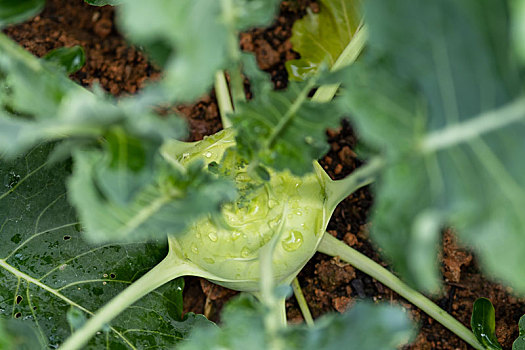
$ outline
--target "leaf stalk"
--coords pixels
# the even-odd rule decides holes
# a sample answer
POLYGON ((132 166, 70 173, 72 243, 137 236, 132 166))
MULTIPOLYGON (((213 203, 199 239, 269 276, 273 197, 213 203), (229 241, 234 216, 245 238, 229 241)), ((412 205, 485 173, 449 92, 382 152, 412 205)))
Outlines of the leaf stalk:
POLYGON ((60 350, 75 350, 84 348, 92 336, 123 311, 141 298, 159 287, 172 280, 186 275, 195 274, 192 267, 180 261, 177 257, 172 254, 168 254, 166 258, 110 301, 95 313, 79 330, 75 332, 60 346, 60 350))
POLYGON ((332 256, 339 256, 341 260, 345 261, 361 271, 367 274, 388 287, 403 297, 426 313, 458 336, 477 350, 483 350, 484 348, 478 341, 472 332, 457 320, 426 297, 403 282, 392 273, 371 259, 329 234, 325 233, 318 248, 319 252, 332 256))

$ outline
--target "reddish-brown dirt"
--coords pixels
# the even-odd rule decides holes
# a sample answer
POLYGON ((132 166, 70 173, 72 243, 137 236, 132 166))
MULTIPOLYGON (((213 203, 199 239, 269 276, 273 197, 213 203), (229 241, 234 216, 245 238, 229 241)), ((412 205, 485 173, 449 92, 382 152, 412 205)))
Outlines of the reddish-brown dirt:
MULTIPOLYGON (((159 77, 158 71, 139 50, 127 44, 115 28, 113 8, 108 7, 98 8, 85 5, 82 1, 48 0, 47 6, 41 15, 29 22, 6 29, 6 33, 34 54, 41 56, 54 48, 65 46, 80 45, 86 50, 87 65, 71 77, 84 86, 98 84, 113 95, 133 94, 149 80, 159 77)), ((342 312, 358 299, 370 298, 374 300, 402 304, 421 327, 414 344, 405 349, 469 349, 465 343, 383 285, 338 259, 317 253, 298 277, 314 317, 333 311, 342 312)), ((473 301, 479 297, 488 297, 496 307, 497 335, 504 348, 509 349, 516 337, 519 317, 525 313, 525 303, 512 295, 511 291, 486 279, 480 272, 474 256, 465 249, 460 248, 450 232, 444 232, 441 262, 443 277, 443 292, 433 298, 437 304, 468 326, 473 301)), ((298 56, 292 49, 289 39, 293 22, 304 14, 308 6, 317 11, 316 3, 309 0, 283 1, 278 17, 270 28, 256 29, 240 35, 241 48, 256 54, 258 65, 270 74, 276 88, 285 88, 288 82, 284 62, 298 56)), ((329 232, 385 266, 368 237, 368 218, 373 199, 368 189, 362 189, 350 196, 337 208, 328 228, 329 232)), ((326 132, 331 147, 329 153, 321 160, 321 164, 333 178, 342 178, 361 164, 355 153, 356 137, 349 124, 344 121, 339 129, 326 132)), ((187 278, 184 303, 185 311, 204 313, 213 320, 219 320, 221 306, 235 293, 197 278, 187 278)), ((199 139, 220 129, 221 125, 214 95, 213 93, 193 105, 173 107, 188 118, 193 139, 199 139)), ((287 313, 291 322, 301 322, 302 317, 295 301, 292 297, 287 302, 287 313)))

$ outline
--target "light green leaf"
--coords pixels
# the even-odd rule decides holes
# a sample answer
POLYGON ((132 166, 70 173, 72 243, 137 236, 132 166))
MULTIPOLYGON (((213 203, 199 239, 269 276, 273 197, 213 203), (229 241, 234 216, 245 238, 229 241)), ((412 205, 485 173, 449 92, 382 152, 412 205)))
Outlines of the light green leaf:
POLYGON ((256 161, 266 166, 279 170, 289 169, 293 174, 302 175, 313 170, 312 162, 323 156, 328 151, 325 130, 330 127, 337 127, 342 116, 334 103, 325 103, 313 102, 308 99, 308 94, 316 82, 314 78, 307 83, 291 83, 285 91, 275 91, 259 89, 260 93, 253 99, 240 105, 231 119, 237 132, 236 139, 240 154, 249 161, 256 161))
POLYGON ((216 72, 227 67, 237 58, 230 52, 238 47, 237 30, 250 28, 254 26, 268 24, 278 7, 279 1, 245 0, 181 0, 175 1, 151 0, 149 1, 126 1, 119 8, 119 20, 121 28, 127 33, 132 41, 145 47, 153 58, 165 68, 165 77, 163 81, 165 98, 181 101, 190 101, 207 92, 211 86, 216 72))
POLYGON ((400 0, 369 0, 365 5, 370 38, 367 52, 361 64, 349 69, 345 78, 346 94, 343 100, 364 139, 387 157, 390 165, 376 184, 376 207, 374 212, 372 234, 406 279, 424 289, 438 288, 435 244, 438 240, 441 228, 452 224, 462 240, 476 250, 486 271, 513 286, 520 292, 525 292, 525 272, 520 261, 525 249, 525 218, 522 209, 525 205, 525 164, 522 160, 521 150, 525 149, 525 102, 520 96, 521 76, 510 49, 507 1, 496 0, 468 0, 460 2, 449 0, 418 1, 400 0))
POLYGON ((480 343, 490 350, 503 350, 497 339, 495 332, 495 310, 490 300, 483 298, 479 298, 474 302, 471 320, 471 327, 474 334, 480 343))
POLYGON ((291 40, 294 50, 300 54, 302 58, 295 60, 287 61, 285 65, 291 80, 301 81, 315 74, 323 63, 328 65, 328 67, 332 67, 340 55, 353 38, 361 23, 361 0, 321 0, 319 3, 319 13, 313 13, 309 8, 305 17, 295 22, 292 29, 293 33, 291 40))
POLYGON ((43 58, 45 60, 53 63, 64 69, 68 74, 72 74, 78 71, 84 66, 86 58, 85 57, 85 52, 81 46, 77 45, 72 47, 64 47, 55 49, 47 53, 43 58))
MULTIPOLYGON (((70 163, 55 164, 51 167, 45 164, 52 147, 47 145, 33 150, 24 157, 8 162, 0 159, 0 178, 5 182, 0 197, 0 320, 16 319, 37 329, 39 336, 56 349, 72 331, 66 315, 72 307, 89 318, 91 314, 160 261, 166 254, 165 244, 140 242, 120 245, 90 245, 84 239, 84 234, 73 209, 68 203, 64 182, 70 171, 70 163)), ((113 321, 107 331, 101 332, 92 339, 86 349, 153 348, 166 348, 183 338, 192 326, 204 322, 204 317, 190 315, 182 321, 181 296, 183 284, 181 279, 159 289, 140 300, 113 321)))
POLYGON ((348 344, 352 344, 352 348, 363 350, 393 350, 408 342, 413 332, 413 327, 405 313, 398 308, 384 305, 374 305, 367 303, 359 303, 343 314, 331 314, 318 319, 313 327, 309 327, 301 325, 292 325, 282 329, 277 336, 270 336, 265 327, 264 316, 267 310, 252 297, 246 295, 242 295, 228 303, 223 312, 223 325, 219 328, 210 326, 203 328, 196 328, 192 333, 188 341, 182 344, 181 350, 198 350, 219 349, 242 350, 246 349, 261 350, 274 349, 276 344, 280 344, 284 349, 311 350, 335 350, 348 348, 348 344))
MULTIPOLYGON (((87 228, 88 239, 96 242, 119 241, 134 241, 155 238, 164 238, 168 234, 176 234, 182 232, 186 226, 203 215, 219 212, 222 203, 235 199, 236 193, 234 186, 225 180, 217 179, 202 171, 203 164, 193 163, 184 172, 171 168, 167 165, 159 165, 160 169, 150 185, 144 187, 129 203, 121 204, 113 200, 109 200, 101 194, 94 181, 99 165, 104 162, 102 153, 94 151, 77 151, 74 155, 74 173, 69 182, 69 189, 71 193, 71 200, 79 212, 80 217, 87 228)), ((115 175, 114 180, 119 182, 119 176, 115 175)))
POLYGON ((45 5, 45 0, 0 0, 0 28, 4 27, 8 25, 24 21, 32 17, 37 15, 43 9, 45 5))
POLYGON ((525 315, 520 318, 519 323, 519 337, 514 341, 513 345, 512 350, 524 350, 525 348, 525 315))

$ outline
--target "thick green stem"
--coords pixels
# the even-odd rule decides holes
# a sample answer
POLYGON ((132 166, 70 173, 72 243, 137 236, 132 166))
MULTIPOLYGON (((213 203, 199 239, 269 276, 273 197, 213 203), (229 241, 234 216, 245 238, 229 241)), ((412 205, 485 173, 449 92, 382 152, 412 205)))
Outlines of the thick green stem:
MULTIPOLYGON (((359 30, 357 31, 350 42, 340 55, 334 64, 330 69, 333 71, 340 69, 354 62, 362 51, 366 43, 368 36, 368 29, 364 26, 359 30)), ((317 102, 328 102, 334 97, 340 85, 340 84, 323 85, 317 90, 312 98, 312 101, 317 102)))
POLYGON ((327 206, 332 210, 343 200, 358 189, 367 185, 374 181, 377 174, 384 166, 385 162, 383 158, 378 157, 370 159, 367 164, 362 166, 343 179, 329 182, 326 187, 327 206))
POLYGON ((224 128, 228 128, 232 126, 231 121, 228 116, 229 114, 233 113, 233 107, 229 90, 227 82, 223 71, 216 72, 215 83, 215 91, 220 113, 221 120, 224 128))
POLYGON ((310 312, 308 305, 301 288, 298 280, 297 277, 293 279, 292 285, 293 291, 298 303, 300 309, 303 315, 305 321, 308 326, 313 326, 314 324, 313 318, 310 312))
POLYGON ((423 295, 410 287, 385 268, 359 252, 329 234, 325 234, 318 248, 319 252, 333 256, 338 256, 343 260, 382 283, 403 297, 426 313, 476 349, 483 350, 484 348, 477 340, 473 333, 456 319, 440 308, 434 303, 423 295))
POLYGON ((168 256, 156 266, 97 311, 94 316, 87 321, 81 328, 70 336, 63 344, 59 350, 73 350, 82 349, 93 335, 128 307, 147 294, 166 283, 176 278, 190 274, 194 274, 192 267, 183 263, 172 254, 168 254, 168 256))

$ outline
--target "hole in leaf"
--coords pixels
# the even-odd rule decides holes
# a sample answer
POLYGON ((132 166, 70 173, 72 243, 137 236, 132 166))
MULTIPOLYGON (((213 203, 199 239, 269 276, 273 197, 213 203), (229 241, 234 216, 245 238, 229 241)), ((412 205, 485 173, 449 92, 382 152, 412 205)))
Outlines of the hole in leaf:
POLYGON ((66 241, 71 239, 71 236, 69 235, 66 235, 62 238, 66 241))
POLYGON ((16 297, 16 304, 20 304, 23 300, 23 297, 19 295, 16 297))
POLYGON ((35 310, 36 312, 37 308, 36 305, 35 307, 34 305, 33 310, 35 310))
POLYGON ((17 319, 21 317, 21 313, 19 312, 18 312, 13 316, 17 319))
POLYGON ((115 277, 116 279, 116 275, 113 273, 111 273, 110 276, 110 278, 114 279, 115 277))

